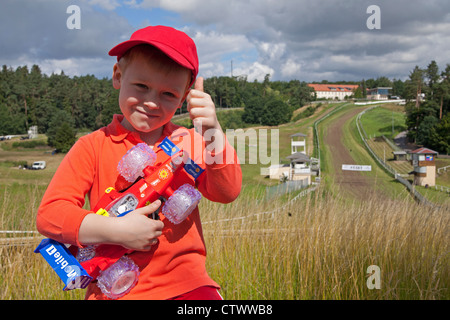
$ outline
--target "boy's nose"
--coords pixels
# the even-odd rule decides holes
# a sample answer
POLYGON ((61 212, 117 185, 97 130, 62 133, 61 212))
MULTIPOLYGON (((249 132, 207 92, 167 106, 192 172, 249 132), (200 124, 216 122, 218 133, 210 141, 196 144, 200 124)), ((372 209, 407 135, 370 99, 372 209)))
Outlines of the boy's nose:
POLYGON ((144 101, 144 106, 148 108, 149 109, 153 110, 155 109, 159 109, 159 107, 157 103, 153 101, 146 101, 145 103, 144 101))

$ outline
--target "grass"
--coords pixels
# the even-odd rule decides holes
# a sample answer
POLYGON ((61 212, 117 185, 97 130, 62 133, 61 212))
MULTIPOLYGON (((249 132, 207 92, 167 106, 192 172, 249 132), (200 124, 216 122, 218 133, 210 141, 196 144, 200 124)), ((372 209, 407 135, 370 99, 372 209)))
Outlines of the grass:
POLYGON ((401 174, 408 174, 413 171, 413 167, 410 161, 394 161, 394 157, 393 152, 395 151, 384 139, 380 137, 376 137, 369 140, 367 142, 371 148, 380 159, 384 159, 385 162, 397 172, 401 174))
POLYGON ((391 104, 387 104, 376 108, 368 112, 362 117, 361 121, 364 128, 366 132, 369 137, 379 137, 383 135, 391 139, 393 139, 399 133, 407 129, 405 123, 406 115, 403 107, 397 105, 391 104))
MULTIPOLYGON (((447 210, 419 206, 409 201, 370 198, 363 203, 352 204, 322 189, 302 198, 285 201, 278 199, 268 202, 256 199, 251 194, 238 198, 233 204, 224 205, 202 200, 201 207, 204 233, 208 251, 207 268, 210 274, 222 287, 222 294, 225 299, 285 299, 289 300, 308 299, 449 299, 450 276, 449 268, 448 227, 450 221, 447 210), (368 275, 366 271, 371 264, 381 268, 381 289, 369 290, 366 285, 368 275)), ((0 299, 82 299, 84 295, 82 290, 62 292, 62 283, 40 256, 31 252, 40 241, 37 236, 31 245, 21 246, 0 246, 0 299)), ((15 185, 0 189, 1 197, 0 213, 1 229, 12 228, 33 230, 35 213, 44 189, 40 186, 15 185)))
MULTIPOLYGON (((0 246, 0 299, 70 299, 80 299, 83 295, 82 291, 63 292, 60 279, 54 273, 41 257, 32 252, 39 243, 41 238, 38 234, 22 233, 24 234, 2 234, 0 246), (26 245, 16 241, 22 237, 28 237, 26 245), (5 242, 7 238, 12 241, 9 245, 5 242)), ((38 206, 47 186, 35 184, 22 184, 14 183, 10 185, 0 185, 0 230, 12 230, 31 231, 36 230, 35 221, 38 206)))
MULTIPOLYGON (((222 286, 221 294, 227 299, 285 299, 290 300, 313 299, 450 299, 450 282, 448 236, 449 215, 447 207, 433 208, 417 205, 408 195, 392 192, 396 196, 379 198, 375 193, 372 198, 357 202, 350 201, 343 195, 332 191, 333 185, 324 183, 318 190, 304 197, 292 198, 299 192, 266 201, 263 196, 266 186, 275 183, 259 176, 260 165, 244 164, 244 190, 235 202, 225 205, 202 200, 200 204, 205 239, 208 251, 207 269, 212 278, 222 286), (366 282, 368 278, 367 269, 370 265, 378 265, 381 271, 381 289, 368 289, 366 282)), ((48 169, 40 171, 23 171, 6 165, 0 167, 0 230, 35 230, 35 217, 40 200, 62 156, 51 156, 35 151, 0 151, 0 160, 20 161, 24 159, 47 160, 48 169)), ((79 290, 62 292, 63 284, 42 258, 32 250, 40 243, 40 236, 36 234, 29 245, 0 245, 0 299, 83 299, 85 291, 79 290)), ((298 132, 308 133, 315 117, 331 110, 325 106, 315 115, 300 122, 279 127, 280 133, 280 160, 291 151, 284 141, 290 141, 289 135, 298 132)), ((358 144, 353 121, 349 121, 344 129, 352 146, 358 144)), ((357 161, 372 161, 362 147, 353 148, 357 161)), ((388 177, 384 182, 383 173, 378 168, 373 179, 383 180, 380 186, 389 186, 388 177)), ((324 145, 322 155, 326 157, 325 161, 333 161, 324 145)), ((321 138, 327 125, 325 120, 320 127, 321 138)), ((6 237, 15 238, 31 235, 13 234, 6 237)), ((326 171, 330 179, 334 172, 326 171)), ((338 114, 326 121, 334 121, 338 114)))
POLYGON ((210 212, 203 219, 206 240, 209 254, 208 271, 222 285, 224 298, 229 299, 433 299, 449 299, 448 239, 446 234, 449 217, 445 210, 432 210, 416 205, 410 201, 387 200, 374 198, 362 203, 350 205, 342 199, 334 197, 323 189, 303 198, 285 203, 274 202, 268 203, 242 198, 232 205, 225 208, 213 203, 203 203, 203 212, 210 212), (368 275, 366 271, 371 264, 381 268, 381 290, 369 290, 366 285, 368 275), (230 220, 234 217, 247 217, 243 219, 230 220), (260 212, 267 212, 262 215, 254 215, 260 212))

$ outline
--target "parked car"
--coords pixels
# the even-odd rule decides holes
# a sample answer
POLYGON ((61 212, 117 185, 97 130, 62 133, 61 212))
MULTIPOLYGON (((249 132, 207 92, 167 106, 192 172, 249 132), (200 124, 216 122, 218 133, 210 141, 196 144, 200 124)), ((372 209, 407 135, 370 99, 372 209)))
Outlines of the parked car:
POLYGON ((36 161, 38 162, 34 162, 31 168, 32 170, 36 170, 45 169, 46 167, 46 162, 44 161, 36 161))

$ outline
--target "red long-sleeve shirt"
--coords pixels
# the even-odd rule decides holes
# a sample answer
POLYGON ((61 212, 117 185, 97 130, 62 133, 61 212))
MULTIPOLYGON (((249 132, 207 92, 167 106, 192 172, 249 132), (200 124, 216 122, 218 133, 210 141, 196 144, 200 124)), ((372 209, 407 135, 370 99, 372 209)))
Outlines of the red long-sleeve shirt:
MULTIPOLYGON (((81 223, 85 216, 93 211, 82 209, 87 194, 92 209, 108 187, 115 186, 120 179, 117 170, 117 164, 126 152, 141 141, 138 134, 127 130, 121 125, 122 115, 115 115, 111 124, 79 139, 62 161, 45 193, 38 211, 37 220, 37 227, 40 233, 59 242, 81 246, 78 239, 78 234, 81 223)), ((134 252, 129 255, 139 267, 141 272, 138 284, 123 299, 165 299, 185 293, 201 286, 208 286, 220 287, 208 275, 205 267, 206 251, 199 212, 197 207, 186 220, 175 226, 161 215, 161 219, 165 224, 159 242, 150 252, 134 252)), ((206 171, 196 181, 184 171, 173 181, 171 186, 174 190, 185 183, 195 185, 205 198, 216 202, 227 203, 232 201, 240 194, 242 175, 236 152, 227 141, 224 151, 216 154, 205 150, 202 137, 193 130, 177 126, 169 122, 165 126, 157 146, 166 135, 176 144, 189 152, 191 158, 206 171), (211 159, 217 160, 211 164, 211 159)), ((101 299, 105 298, 96 284, 90 284, 86 293, 86 299, 101 299)))

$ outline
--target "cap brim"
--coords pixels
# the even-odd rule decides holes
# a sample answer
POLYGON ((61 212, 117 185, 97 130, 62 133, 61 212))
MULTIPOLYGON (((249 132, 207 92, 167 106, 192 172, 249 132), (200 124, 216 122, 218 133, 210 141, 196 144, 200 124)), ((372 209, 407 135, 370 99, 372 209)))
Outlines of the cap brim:
POLYGON ((118 61, 129 49, 135 46, 141 44, 147 44, 156 47, 173 60, 178 64, 190 70, 195 74, 196 72, 195 68, 186 58, 171 47, 161 43, 156 42, 151 42, 140 40, 129 40, 119 44, 110 50, 109 53, 110 56, 117 56, 118 61))

